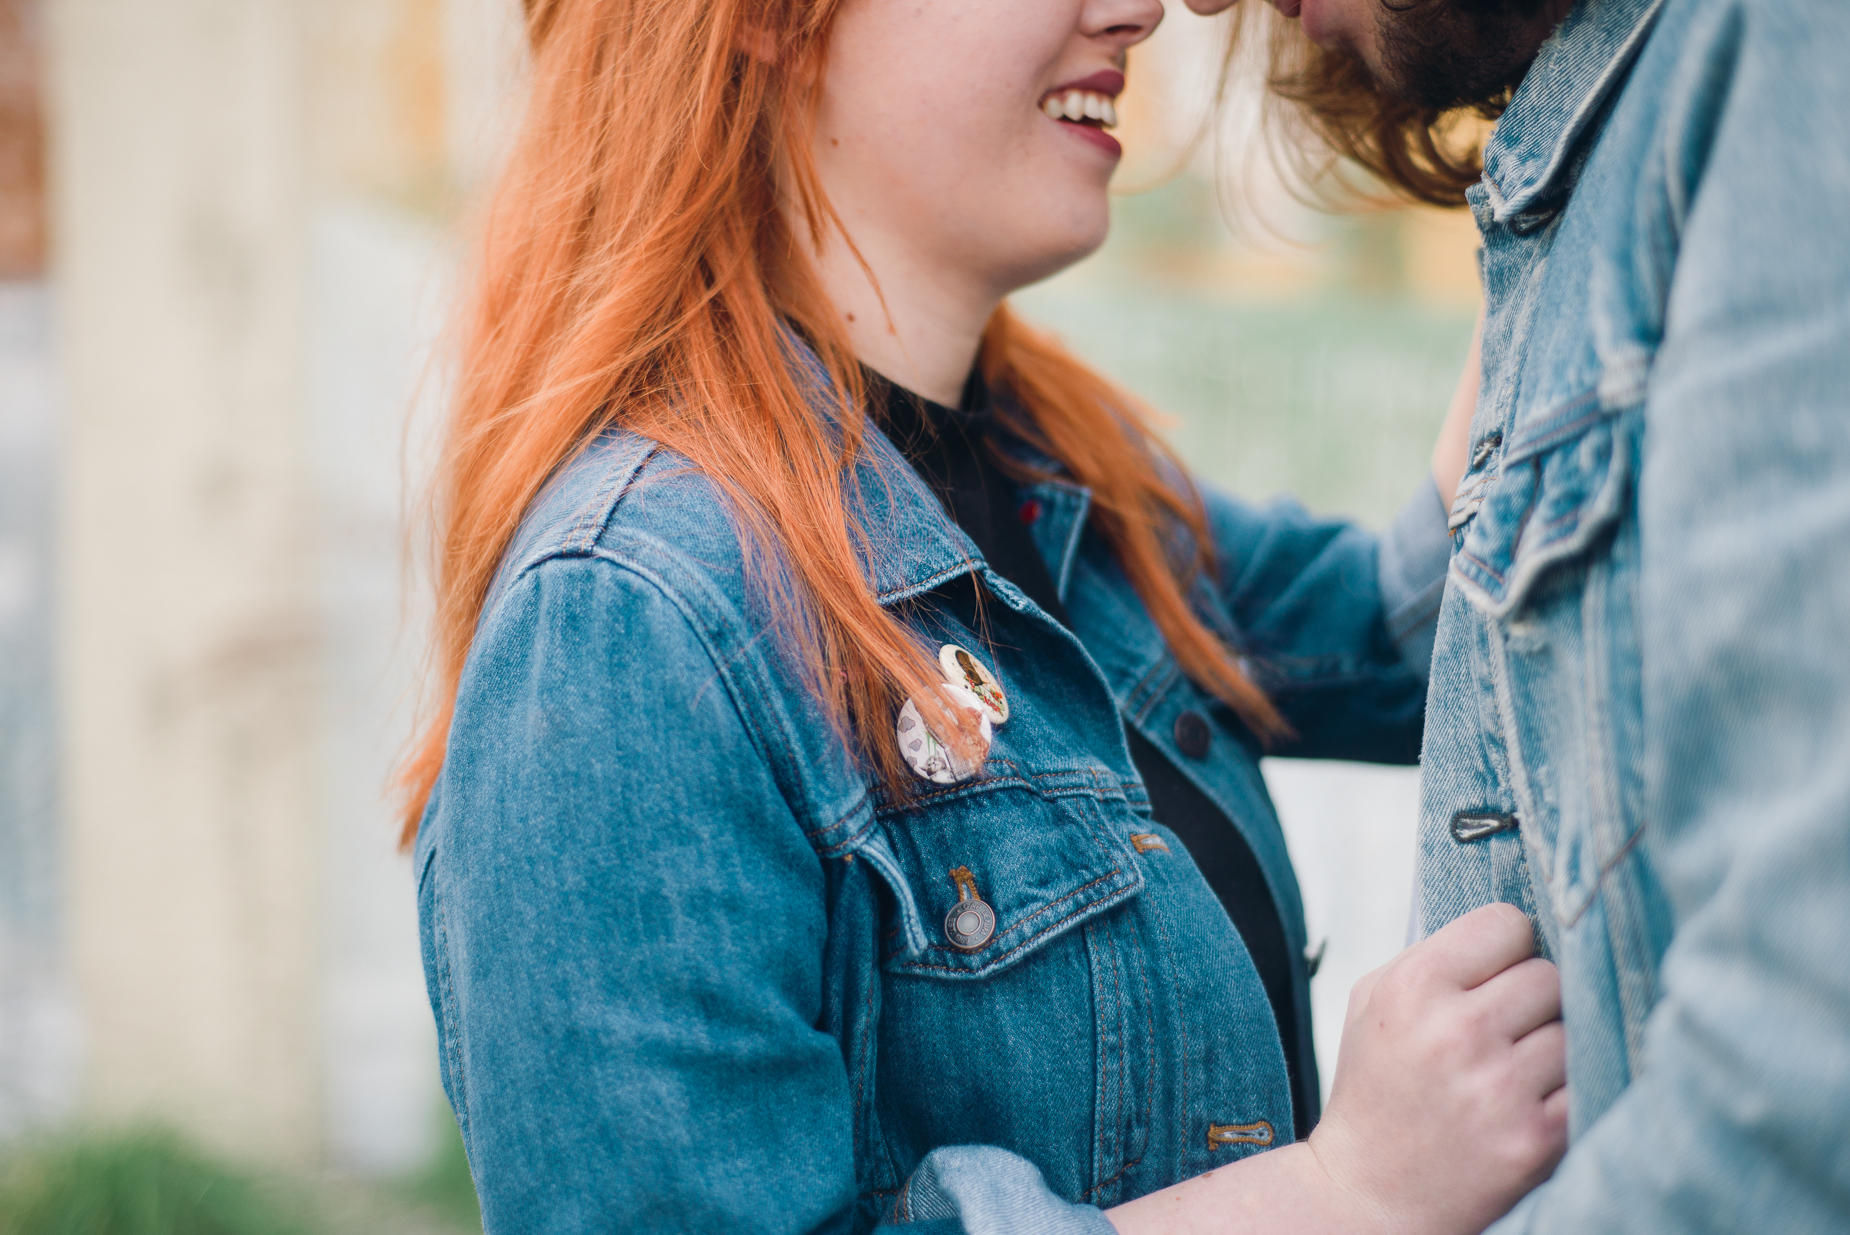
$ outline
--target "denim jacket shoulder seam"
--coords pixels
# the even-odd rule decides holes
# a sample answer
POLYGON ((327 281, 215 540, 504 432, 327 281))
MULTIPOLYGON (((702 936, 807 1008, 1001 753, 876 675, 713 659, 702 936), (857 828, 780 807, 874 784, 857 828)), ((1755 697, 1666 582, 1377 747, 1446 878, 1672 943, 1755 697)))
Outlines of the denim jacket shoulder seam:
MULTIPOLYGON (((777 776, 776 768, 798 769, 803 765, 798 748, 774 707, 753 707, 750 690, 741 679, 740 664, 758 683, 758 694, 767 699, 780 695, 753 649, 754 639, 736 637, 746 626, 742 615, 729 604, 731 623, 723 613, 710 613, 664 572, 613 550, 600 532, 600 542, 582 551, 566 551, 562 546, 527 564, 510 584, 553 561, 594 561, 632 576, 664 597, 680 614, 687 629, 705 653, 756 750, 777 776), (724 640, 719 626, 735 625, 734 639, 724 640), (736 642, 738 647, 727 650, 726 642, 736 642)), ((867 806, 867 796, 864 788, 852 807, 824 824, 812 815, 818 803, 807 793, 794 793, 789 804, 812 848, 837 852, 867 831, 863 827, 849 840, 825 847, 815 846, 814 840, 842 826, 867 806)), ((624 529, 628 535, 645 538, 650 547, 682 565, 693 578, 702 573, 673 546, 639 529, 624 529)), ((710 598, 725 604, 724 596, 710 598)), ((799 771, 799 784, 807 784, 799 771)))

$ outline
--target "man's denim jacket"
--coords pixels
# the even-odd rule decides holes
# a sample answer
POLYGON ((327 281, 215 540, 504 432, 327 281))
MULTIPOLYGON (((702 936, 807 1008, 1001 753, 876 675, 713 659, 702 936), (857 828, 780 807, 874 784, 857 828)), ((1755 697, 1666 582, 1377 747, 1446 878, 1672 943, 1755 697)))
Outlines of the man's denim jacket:
MULTIPOLYGON (((1300 896, 1250 739, 1228 710, 1187 681, 1125 578, 1087 523, 1088 492, 1057 480, 1023 490, 1024 508, 1073 624, 1064 629, 986 565, 880 434, 859 479, 872 543, 866 567, 873 590, 933 647, 950 642, 978 652, 1006 690, 1011 710, 977 776, 895 803, 874 792, 783 657, 714 485, 647 439, 615 432, 598 441, 543 494, 504 560, 463 675, 446 762, 416 845, 421 932, 444 1081, 465 1140, 489 1232, 862 1231, 884 1221, 950 1232, 1110 1232, 1099 1210, 1291 1139, 1292 1105, 1270 1004, 1236 931, 1178 840, 1151 819, 1122 728, 1135 725, 1224 809, 1260 859, 1296 957, 1297 1015, 1310 1026, 1300 896), (993 935, 967 951, 946 940, 946 914, 968 889, 994 909, 993 935), (988 596, 981 635, 958 604, 980 581, 988 596)), ((1411 760, 1421 727, 1425 668, 1447 554, 1443 509, 1430 485, 1388 544, 1283 502, 1260 511, 1208 495, 1222 575, 1196 601, 1268 679, 1306 755, 1411 760)))
POLYGON ((1531 68, 1485 150, 1485 176, 1469 195, 1480 229, 1488 313, 1470 467, 1452 512, 1456 546, 1439 626, 1423 761, 1420 903, 1427 930, 1491 899, 1525 906, 1562 971, 1574 1145, 1563 1165, 1498 1231, 1817 1231, 1850 1229, 1850 374, 1850 5, 1841 0, 1582 0, 1531 68))

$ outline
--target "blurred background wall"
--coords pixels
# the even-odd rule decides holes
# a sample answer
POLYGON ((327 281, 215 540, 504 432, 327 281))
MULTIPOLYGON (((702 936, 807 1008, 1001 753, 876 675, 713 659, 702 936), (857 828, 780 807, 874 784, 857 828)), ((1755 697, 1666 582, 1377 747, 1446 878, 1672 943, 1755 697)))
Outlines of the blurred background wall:
MULTIPOLYGON (((382 786, 408 722, 407 692, 418 654, 418 596, 401 569, 402 511, 422 453, 407 412, 442 398, 424 363, 448 294, 456 219, 492 171, 521 69, 512 0, 0 0, 0 1138, 65 1121, 161 1118, 232 1158, 385 1176, 410 1170, 434 1150, 442 1111, 416 945, 413 893, 382 786)), ((1018 298, 1022 308, 1174 417, 1173 440, 1204 477, 1256 499, 1290 491, 1312 506, 1384 525, 1418 481, 1469 337, 1476 292, 1469 218, 1413 210, 1333 217, 1297 203, 1264 164, 1250 85, 1234 91, 1215 137, 1191 153, 1214 83, 1217 34, 1177 6, 1155 41, 1135 54, 1125 106, 1126 163, 1112 240, 1096 258, 1018 298)), ((1413 771, 1270 762, 1271 780, 1304 881, 1313 937, 1331 940, 1314 990, 1327 1080, 1349 983, 1400 946, 1407 908, 1415 785, 1413 771)))

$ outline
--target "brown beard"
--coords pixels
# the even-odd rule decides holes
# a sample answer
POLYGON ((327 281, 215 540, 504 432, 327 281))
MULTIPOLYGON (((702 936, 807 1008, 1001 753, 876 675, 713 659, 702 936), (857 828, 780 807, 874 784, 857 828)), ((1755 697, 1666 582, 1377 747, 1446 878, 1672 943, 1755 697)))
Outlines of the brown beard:
POLYGON ((1442 111, 1465 107, 1483 108, 1501 103, 1521 80, 1542 42, 1568 8, 1557 0, 1382 0, 1378 15, 1381 63, 1371 68, 1378 90, 1422 107, 1442 111))

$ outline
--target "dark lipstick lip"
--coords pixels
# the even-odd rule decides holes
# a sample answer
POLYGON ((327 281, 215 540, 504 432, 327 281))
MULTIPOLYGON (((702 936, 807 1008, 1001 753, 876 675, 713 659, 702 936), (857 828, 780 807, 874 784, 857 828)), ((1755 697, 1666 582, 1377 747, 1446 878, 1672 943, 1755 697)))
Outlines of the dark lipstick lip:
POLYGON ((1116 70, 1101 70, 1086 77, 1059 85, 1048 90, 1042 98, 1072 90, 1098 93, 1114 99, 1122 92, 1125 86, 1125 74, 1116 70))
POLYGON ((1076 123, 1062 121, 1058 123, 1062 129, 1079 139, 1085 140, 1115 160, 1121 157, 1123 148, 1117 139, 1103 129, 1076 123))

